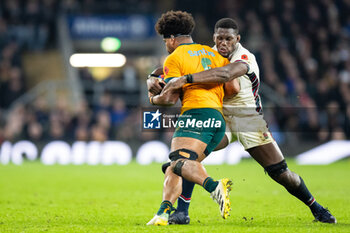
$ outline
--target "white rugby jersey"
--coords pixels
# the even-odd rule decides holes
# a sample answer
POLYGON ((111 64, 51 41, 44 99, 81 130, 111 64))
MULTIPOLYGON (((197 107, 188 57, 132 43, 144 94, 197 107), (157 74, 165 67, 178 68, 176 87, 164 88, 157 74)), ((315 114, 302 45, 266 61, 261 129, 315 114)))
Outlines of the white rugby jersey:
MULTIPOLYGON (((258 94, 260 84, 259 73, 259 68, 257 64, 255 56, 251 53, 239 43, 237 43, 237 48, 234 52, 232 57, 230 61, 231 63, 238 62, 244 62, 249 64, 249 69, 248 73, 238 78, 240 85, 240 92, 235 96, 231 98, 225 98, 223 102, 223 109, 224 115, 242 116, 253 115, 262 115, 262 108, 260 98, 258 94)), ((215 51, 217 46, 214 46, 215 51)))

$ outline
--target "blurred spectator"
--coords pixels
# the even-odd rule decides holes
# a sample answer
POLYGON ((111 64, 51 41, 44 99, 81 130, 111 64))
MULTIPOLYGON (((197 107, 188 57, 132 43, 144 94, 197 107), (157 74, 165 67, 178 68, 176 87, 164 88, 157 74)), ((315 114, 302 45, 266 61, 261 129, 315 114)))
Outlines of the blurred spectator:
POLYGON ((82 126, 78 127, 75 131, 75 140, 80 141, 88 141, 89 139, 89 131, 87 127, 82 126))
POLYGON ((7 140, 11 141, 15 141, 22 138, 23 133, 23 129, 25 121, 26 113, 25 108, 24 106, 19 104, 14 109, 9 115, 7 119, 8 119, 5 126, 4 131, 4 135, 6 139, 7 140))
POLYGON ((64 133, 65 133, 63 125, 58 120, 54 119, 50 121, 49 129, 49 133, 48 138, 50 140, 63 140, 64 138, 64 133))
POLYGON ((91 140, 96 141, 106 141, 108 138, 107 129, 106 129, 102 126, 96 124, 91 127, 91 140))
POLYGON ((98 112, 103 110, 104 111, 111 112, 112 104, 112 95, 107 92, 106 92, 101 95, 100 95, 99 99, 98 104, 94 106, 94 113, 98 113, 98 112))
POLYGON ((108 139, 111 135, 111 130, 112 132, 111 126, 111 122, 110 113, 104 110, 100 110, 102 111, 97 112, 96 117, 96 121, 95 125, 100 128, 104 130, 108 137, 108 139))
POLYGON ((47 101, 43 96, 39 96, 35 101, 33 106, 32 107, 33 110, 36 118, 39 123, 44 124, 48 121, 49 114, 49 110, 47 105, 47 101))
POLYGON ((9 70, 9 76, 7 81, 3 85, 2 95, 3 95, 2 99, 3 103, 2 102, 2 107, 7 108, 9 107, 11 103, 21 96, 24 93, 23 80, 22 76, 21 71, 18 67, 14 67, 9 70))
POLYGON ((115 98, 113 102, 113 108, 111 114, 111 119, 113 126, 118 127, 118 125, 122 123, 125 119, 127 116, 127 110, 125 102, 122 98, 115 98))
POLYGON ((41 142, 39 141, 43 140, 43 129, 42 125, 37 122, 33 122, 28 125, 27 133, 28 135, 28 139, 33 142, 41 142))

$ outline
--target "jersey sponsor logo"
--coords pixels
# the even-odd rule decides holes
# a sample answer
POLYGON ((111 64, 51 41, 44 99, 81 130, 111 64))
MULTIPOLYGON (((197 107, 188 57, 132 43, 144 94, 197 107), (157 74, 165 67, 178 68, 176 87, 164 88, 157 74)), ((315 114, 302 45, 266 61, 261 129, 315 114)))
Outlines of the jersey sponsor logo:
POLYGON ((215 54, 213 52, 209 51, 208 51, 203 48, 203 49, 195 51, 196 50, 188 50, 188 54, 192 57, 193 56, 200 56, 205 55, 215 57, 215 54))
POLYGON ((248 60, 248 56, 245 54, 244 53, 241 57, 241 59, 248 60))

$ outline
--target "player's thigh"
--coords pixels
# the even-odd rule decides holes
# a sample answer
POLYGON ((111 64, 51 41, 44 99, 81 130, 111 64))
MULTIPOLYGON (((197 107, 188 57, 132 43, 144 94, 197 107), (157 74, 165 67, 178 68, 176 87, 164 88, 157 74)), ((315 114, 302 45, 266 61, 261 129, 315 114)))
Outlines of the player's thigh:
MULTIPOLYGON (((225 143, 226 145, 228 144, 228 140, 226 136, 225 135, 225 126, 223 126, 223 127, 215 129, 215 130, 211 132, 207 132, 207 137, 211 139, 204 153, 206 154, 204 155, 208 155, 220 145, 220 143, 222 147, 225 143)), ((223 125, 225 125, 225 121, 223 119, 223 125)))
POLYGON ((220 142, 216 147, 214 150, 215 151, 217 151, 223 149, 229 144, 229 140, 227 135, 226 133, 220 142))
POLYGON ((178 126, 173 136, 173 140, 171 149, 172 151, 183 148, 192 150, 197 153, 199 158, 198 160, 201 161, 219 144, 223 137, 225 133, 225 123, 224 119, 222 115, 218 110, 209 108, 205 108, 203 109, 192 109, 184 112, 178 120, 178 126), (185 123, 180 125, 179 121, 184 121, 185 123), (186 122, 192 122, 192 124, 186 124, 186 122), (179 127, 184 124, 186 127, 179 127), (197 122, 202 122, 198 125, 197 122))
POLYGON ((270 142, 270 143, 262 145, 257 146, 249 149, 247 149, 248 153, 264 168, 271 165, 276 164, 280 162, 284 159, 283 155, 280 150, 276 142, 270 142))
POLYGON ((283 155, 280 150, 278 146, 272 136, 262 115, 254 115, 256 116, 236 117, 234 118, 238 128, 237 132, 232 132, 236 134, 239 141, 243 146, 250 154, 261 166, 265 167, 270 165, 275 164, 283 160, 283 155))

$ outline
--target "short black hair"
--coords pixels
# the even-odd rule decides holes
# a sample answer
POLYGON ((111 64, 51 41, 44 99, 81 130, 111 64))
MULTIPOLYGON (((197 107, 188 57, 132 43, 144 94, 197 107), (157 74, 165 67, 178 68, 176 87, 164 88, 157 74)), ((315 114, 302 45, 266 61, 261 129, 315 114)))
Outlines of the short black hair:
POLYGON ((183 35, 190 35, 193 31, 195 24, 194 20, 191 14, 187 12, 183 11, 172 11, 172 10, 162 14, 162 15, 158 20, 155 26, 155 31, 156 29, 157 33, 164 36, 164 38, 169 37, 172 35, 176 36, 183 35))
POLYGON ((236 31, 238 35, 239 31, 238 25, 236 21, 230 18, 223 18, 219 20, 218 20, 215 25, 215 30, 216 32, 218 28, 231 28, 235 30, 236 30, 236 31))

